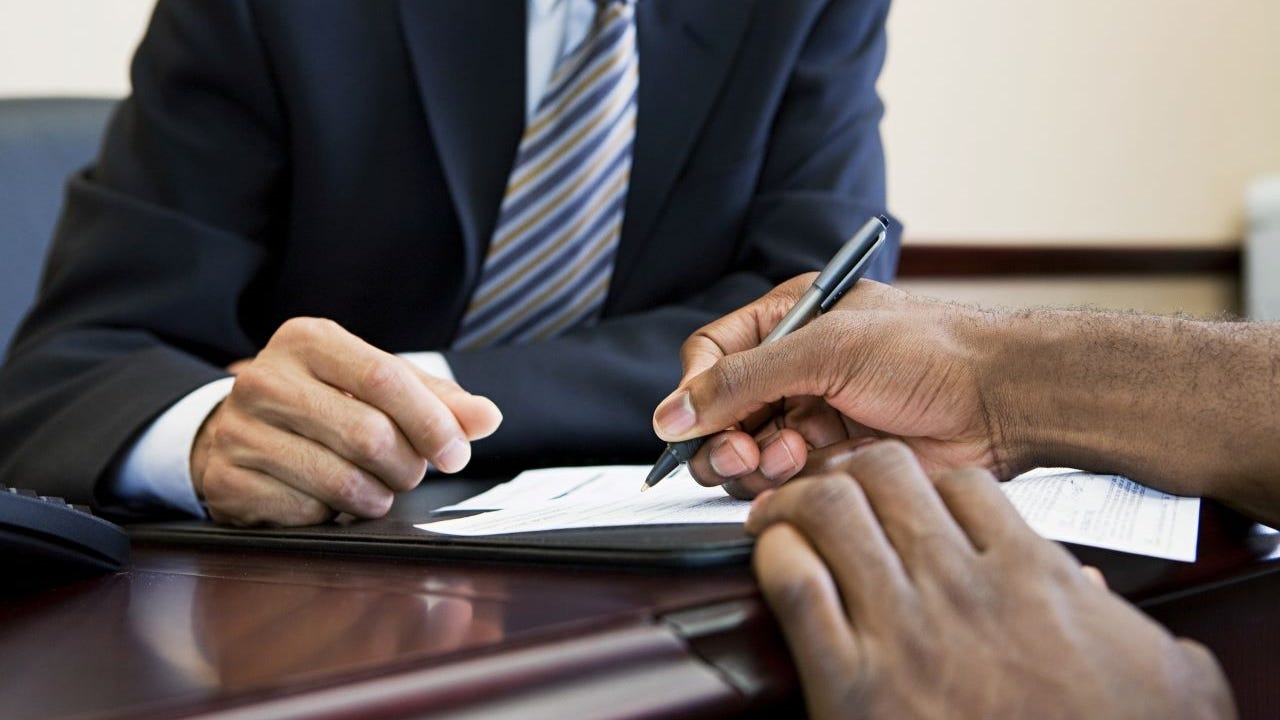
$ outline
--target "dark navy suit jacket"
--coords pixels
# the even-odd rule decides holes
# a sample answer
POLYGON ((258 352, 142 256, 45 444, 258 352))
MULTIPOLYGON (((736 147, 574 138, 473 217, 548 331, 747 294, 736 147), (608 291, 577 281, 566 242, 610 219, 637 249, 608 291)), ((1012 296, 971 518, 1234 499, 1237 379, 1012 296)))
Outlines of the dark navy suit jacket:
MULTIPOLYGON (((477 279, 524 123, 525 0, 161 0, 132 67, 133 95, 119 107, 96 163, 72 178, 39 298, 0 375, 0 481, 84 501, 151 419, 188 392, 224 374, 223 365, 256 353, 285 319, 302 315, 330 317, 374 345, 393 352, 447 349, 477 279)), ((695 328, 757 297, 783 278, 820 267, 848 235, 885 205, 877 78, 885 51, 886 0, 638 0, 640 81, 634 162, 615 272, 601 323, 543 343, 445 354, 463 387, 494 399, 506 416, 500 432, 476 446, 475 472, 498 472, 529 465, 616 460, 649 461, 661 447, 650 429, 651 409, 679 380, 678 346, 695 328)), ((897 260, 895 244, 870 275, 887 280, 897 260)))

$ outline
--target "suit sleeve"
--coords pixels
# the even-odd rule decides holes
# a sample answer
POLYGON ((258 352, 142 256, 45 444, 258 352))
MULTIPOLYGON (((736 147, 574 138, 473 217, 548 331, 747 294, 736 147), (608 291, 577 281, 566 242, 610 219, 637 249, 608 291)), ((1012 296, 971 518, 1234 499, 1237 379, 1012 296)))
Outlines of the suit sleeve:
MULTIPOLYGON (((852 231, 885 208, 884 161, 878 126, 883 108, 874 88, 884 57, 887 2, 839 0, 827 4, 813 21, 779 101, 764 163, 744 223, 734 268, 720 280, 676 303, 632 314, 604 318, 599 324, 535 345, 447 353, 458 381, 471 391, 488 395, 503 409, 505 421, 498 433, 477 445, 472 471, 498 473, 534 464, 602 462, 651 462, 663 446, 651 432, 651 411, 679 380, 678 350, 684 339, 700 326, 752 300, 785 278, 820 268, 852 231)), ((888 282, 897 264, 899 225, 895 224, 868 277, 888 282)))
POLYGON ((118 107, 96 163, 69 180, 63 214, 47 260, 41 292, 0 373, 0 483, 33 488, 79 502, 94 502, 95 483, 150 420, 186 393, 224 375, 220 365, 255 352, 237 316, 242 293, 266 260, 262 239, 270 235, 271 202, 278 189, 282 162, 278 102, 246 9, 240 2, 160 2, 132 67, 133 95, 118 107))

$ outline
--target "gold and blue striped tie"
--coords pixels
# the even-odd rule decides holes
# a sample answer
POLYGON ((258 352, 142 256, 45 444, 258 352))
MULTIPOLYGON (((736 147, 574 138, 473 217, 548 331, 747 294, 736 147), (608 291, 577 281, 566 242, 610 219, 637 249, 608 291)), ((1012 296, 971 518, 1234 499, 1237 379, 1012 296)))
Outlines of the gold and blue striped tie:
POLYGON ((557 67, 521 140, 481 276, 453 344, 457 349, 542 340, 597 320, 606 297, 621 229, 630 174, 636 117, 638 66, 633 0, 607 0, 600 5, 594 26, 584 41, 557 67))

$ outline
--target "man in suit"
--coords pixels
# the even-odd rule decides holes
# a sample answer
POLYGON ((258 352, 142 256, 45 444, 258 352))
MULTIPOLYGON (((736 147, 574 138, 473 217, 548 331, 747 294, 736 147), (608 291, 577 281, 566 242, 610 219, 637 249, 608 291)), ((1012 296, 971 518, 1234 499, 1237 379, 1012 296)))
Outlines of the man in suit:
MULTIPOLYGON (((808 0, 784 3, 681 0, 595 3, 590 0, 457 0, 161 2, 133 63, 133 92, 115 115, 97 163, 73 178, 38 300, 0 373, 0 481, 126 511, 180 510, 234 523, 311 523, 343 511, 368 518, 385 512, 394 493, 415 486, 427 465, 454 472, 475 456, 474 471, 493 474, 532 465, 650 457, 648 410, 677 377, 676 350, 686 334, 786 277, 822 265, 850 232, 885 206, 875 81, 883 59, 886 0, 808 0), (575 227, 565 262, 536 242, 523 255, 551 260, 514 269, 499 262, 511 239, 552 242, 537 233, 575 227), (547 283, 509 298, 510 277, 547 283), (554 219, 532 230, 520 220, 544 208, 554 219), (601 124, 574 124, 594 110, 609 111, 601 124), (589 161, 554 163, 590 147, 589 161), (545 182, 555 193, 524 192, 545 182)), ((897 256, 888 251, 872 274, 887 279, 897 256)))
POLYGON ((1230 688, 1213 656, 1196 642, 1177 638, 1112 593, 1060 546, 1035 535, 994 482, 1038 466, 1066 466, 1124 475, 1169 493, 1213 497, 1270 526, 1280 523, 1280 328, 1270 324, 1191 321, 1184 318, 1065 310, 987 311, 916 297, 877 283, 862 282, 831 311, 773 345, 756 347, 812 280, 796 278, 750 305, 697 331, 683 347, 685 378, 654 415, 658 434, 672 442, 715 432, 689 466, 705 485, 728 484, 734 494, 756 497, 746 529, 758 535, 755 570, 796 657, 811 712, 818 717, 848 717, 849 698, 856 698, 860 716, 1233 718, 1230 688))

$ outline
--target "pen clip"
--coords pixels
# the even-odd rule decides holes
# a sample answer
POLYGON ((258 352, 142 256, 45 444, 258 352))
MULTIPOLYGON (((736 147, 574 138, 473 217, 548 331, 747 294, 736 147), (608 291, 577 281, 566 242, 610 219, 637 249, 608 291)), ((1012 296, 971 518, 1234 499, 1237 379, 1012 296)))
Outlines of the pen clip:
POLYGON ((875 241, 866 251, 858 261, 830 292, 823 298, 819 307, 820 312, 827 312, 865 273, 867 266, 887 237, 887 230, 881 230, 875 241))

